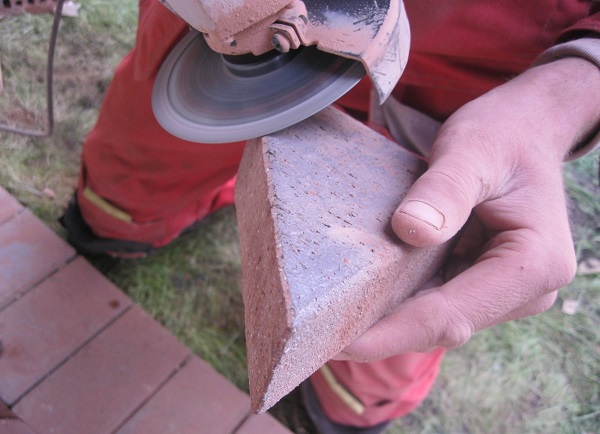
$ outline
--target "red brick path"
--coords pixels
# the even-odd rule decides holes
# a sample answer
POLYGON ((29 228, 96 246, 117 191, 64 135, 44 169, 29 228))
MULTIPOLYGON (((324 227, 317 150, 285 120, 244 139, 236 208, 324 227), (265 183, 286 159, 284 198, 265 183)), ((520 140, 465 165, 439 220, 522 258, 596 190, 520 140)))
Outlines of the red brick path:
POLYGON ((203 434, 284 434, 290 432, 269 415, 251 416, 249 398, 190 351, 81 257, 67 244, 0 187, 0 434, 30 434, 35 433, 80 434, 110 433, 127 434, 203 434))

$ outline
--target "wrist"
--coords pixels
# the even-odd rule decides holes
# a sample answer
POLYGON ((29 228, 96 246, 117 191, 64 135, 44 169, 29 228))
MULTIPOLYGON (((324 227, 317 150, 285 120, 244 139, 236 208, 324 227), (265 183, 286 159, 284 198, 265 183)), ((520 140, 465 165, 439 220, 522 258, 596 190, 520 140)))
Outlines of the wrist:
POLYGON ((566 135, 562 144, 566 145, 566 150, 563 146, 563 159, 573 159, 590 151, 600 144, 600 38, 589 37, 575 40, 552 47, 541 54, 535 62, 532 70, 542 74, 542 87, 546 82, 550 87, 548 95, 553 99, 550 103, 556 106, 557 124, 566 135))

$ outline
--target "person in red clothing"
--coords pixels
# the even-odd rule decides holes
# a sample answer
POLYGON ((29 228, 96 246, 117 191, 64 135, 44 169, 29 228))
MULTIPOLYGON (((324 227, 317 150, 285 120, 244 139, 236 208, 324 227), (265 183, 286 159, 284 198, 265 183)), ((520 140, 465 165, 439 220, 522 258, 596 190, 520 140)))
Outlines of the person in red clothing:
MULTIPOLYGON (((562 186, 561 163, 596 146, 600 124, 600 4, 581 0, 520 2, 491 0, 435 2, 424 0, 404 1, 412 31, 412 45, 408 65, 389 103, 383 104, 385 126, 394 130, 394 103, 403 103, 443 123, 428 155, 429 169, 411 188, 391 219, 397 237, 414 246, 434 246, 454 236, 474 213, 457 248, 455 277, 418 293, 380 321, 304 384, 308 410, 322 433, 375 433, 383 431, 389 422, 414 410, 427 395, 437 374, 445 350, 464 345, 475 332, 492 325, 542 312, 552 305, 559 289, 574 277, 575 260, 562 186)), ((244 143, 209 145, 187 142, 173 137, 159 126, 152 113, 150 101, 154 78, 163 59, 187 30, 187 25, 155 0, 141 0, 136 47, 120 64, 104 100, 97 123, 83 145, 81 174, 76 195, 63 217, 71 242, 85 252, 136 256, 160 248, 218 208, 233 203, 233 186, 244 143)), ((337 102, 342 107, 368 118, 370 84, 366 79, 337 102)))

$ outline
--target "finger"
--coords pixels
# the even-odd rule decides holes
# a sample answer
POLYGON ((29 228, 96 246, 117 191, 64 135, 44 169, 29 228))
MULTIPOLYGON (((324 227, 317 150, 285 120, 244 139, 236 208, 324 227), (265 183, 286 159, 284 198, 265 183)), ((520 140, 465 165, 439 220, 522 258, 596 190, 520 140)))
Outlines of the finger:
MULTIPOLYGON (((378 360, 406 352, 426 352, 438 347, 455 348, 465 344, 477 331, 506 320, 535 313, 546 307, 556 289, 566 284, 573 277, 571 268, 559 255, 548 263, 548 257, 541 250, 531 249, 519 251, 514 240, 529 236, 520 230, 505 236, 504 242, 484 255, 476 264, 436 290, 432 290, 404 302, 396 310, 376 324, 347 348, 337 358, 361 361, 378 360)), ((534 242, 523 244, 529 246, 538 244, 534 242)))
POLYGON ((550 309, 554 304, 558 295, 558 291, 553 291, 535 299, 525 305, 518 308, 499 318, 489 325, 491 326, 518 319, 524 318, 542 313, 550 309))
MULTIPOLYGON (((487 327, 493 326, 514 320, 529 317, 546 311, 554 305, 559 291, 554 291, 538 298, 514 310, 490 323, 487 327)), ((364 362, 383 359, 397 353, 386 352, 369 348, 363 344, 362 340, 365 336, 351 345, 332 359, 337 360, 351 360, 364 362)), ((432 350, 440 346, 432 346, 428 347, 424 346, 415 352, 424 352, 432 350)), ((366 339, 372 339, 367 334, 366 339)), ((376 330, 372 330, 368 333, 376 332, 376 330)))
POLYGON ((490 159, 477 154, 458 151, 449 143, 456 140, 453 135, 442 130, 436 142, 429 169, 414 183, 392 217, 392 226, 397 236, 409 244, 420 247, 436 245, 446 241, 456 234, 465 223, 476 205, 494 194, 499 188, 498 166, 494 160, 494 164, 486 164, 490 159))

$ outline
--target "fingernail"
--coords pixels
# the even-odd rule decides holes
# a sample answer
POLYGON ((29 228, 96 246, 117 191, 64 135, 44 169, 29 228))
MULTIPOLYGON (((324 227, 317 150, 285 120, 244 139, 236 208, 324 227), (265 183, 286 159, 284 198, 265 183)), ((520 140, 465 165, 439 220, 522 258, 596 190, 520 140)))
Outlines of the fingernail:
POLYGON ((440 230, 443 226, 445 221, 444 215, 436 209, 428 204, 417 200, 411 200, 402 206, 399 212, 406 214, 440 230))

